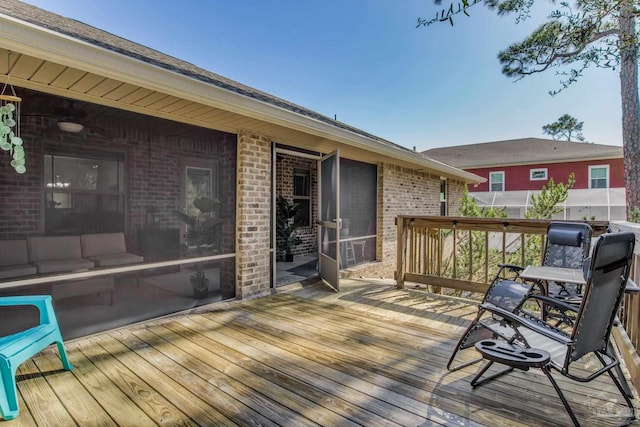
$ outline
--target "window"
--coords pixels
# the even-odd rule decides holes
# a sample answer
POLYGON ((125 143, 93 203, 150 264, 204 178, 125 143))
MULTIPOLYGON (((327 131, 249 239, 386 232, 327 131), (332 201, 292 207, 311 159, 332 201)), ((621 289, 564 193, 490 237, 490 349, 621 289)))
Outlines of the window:
POLYGON ((498 172, 489 172, 489 191, 494 191, 499 192, 504 191, 504 171, 498 172))
MULTIPOLYGON (((185 214, 196 221, 191 224, 185 224, 185 242, 189 248, 197 248, 201 253, 205 248, 216 251, 220 249, 222 234, 220 216, 221 204, 219 198, 218 184, 220 180, 217 174, 218 166, 216 161, 206 161, 206 167, 186 166, 185 171, 185 214)), ((204 162, 199 162, 204 165, 204 162)))
POLYGON ((530 169, 530 179, 531 181, 540 180, 547 180, 548 173, 548 169, 546 168, 538 168, 536 169, 530 169))
POLYGON ((294 169, 293 190, 293 202, 299 205, 298 213, 295 220, 298 221, 304 226, 311 226, 311 187, 310 170, 302 169, 294 169))
POLYGON ((609 188, 609 165, 600 165, 598 166, 589 166, 589 188, 609 188))
POLYGON ((441 180, 440 185, 440 215, 442 216, 446 216, 447 214, 447 181, 445 180, 441 180))
POLYGON ((201 212, 193 204, 194 200, 198 198, 213 198, 212 189, 212 169, 208 168, 186 167, 186 177, 185 181, 186 185, 185 192, 186 195, 185 200, 185 207, 187 215, 196 217, 201 212))
POLYGON ((45 234, 78 234, 116 232, 124 231, 124 163, 121 157, 111 158, 87 157, 45 154, 44 188, 46 201, 45 218, 45 234))

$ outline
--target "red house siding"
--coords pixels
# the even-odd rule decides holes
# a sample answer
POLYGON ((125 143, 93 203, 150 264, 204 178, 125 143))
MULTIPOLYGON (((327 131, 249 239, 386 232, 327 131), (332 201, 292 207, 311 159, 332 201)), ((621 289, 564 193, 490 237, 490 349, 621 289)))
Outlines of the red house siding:
POLYGON ((556 183, 566 181, 571 172, 574 172, 576 181, 573 188, 578 189, 589 189, 589 166, 602 165, 609 165, 609 187, 613 188, 620 187, 624 187, 624 167, 622 158, 572 162, 547 164, 533 164, 513 166, 499 166, 487 168, 465 169, 467 171, 478 175, 482 177, 487 178, 487 182, 468 187, 470 192, 476 192, 489 191, 489 173, 503 171, 505 182, 505 191, 530 190, 540 190, 547 180, 530 180, 530 170, 544 168, 548 169, 548 178, 553 178, 556 183))

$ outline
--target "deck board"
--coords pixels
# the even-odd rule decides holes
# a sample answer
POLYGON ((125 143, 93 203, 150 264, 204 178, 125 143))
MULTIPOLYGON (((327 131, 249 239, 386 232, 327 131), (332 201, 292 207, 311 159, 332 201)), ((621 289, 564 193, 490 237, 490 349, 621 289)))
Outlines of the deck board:
MULTIPOLYGON (((260 299, 216 304, 66 343, 74 370, 63 371, 55 349, 50 347, 19 368, 20 417, 4 424, 8 426, 113 426, 169 425, 174 426, 337 426, 492 426, 570 425, 569 419, 549 382, 539 371, 516 372, 475 390, 468 385, 478 366, 450 373, 444 368, 451 351, 476 308, 471 302, 458 298, 444 298, 408 289, 398 290, 386 281, 346 281, 342 292, 334 292, 321 285, 291 285, 270 296, 260 299)), ((604 377, 585 385, 558 378, 582 424, 599 427, 617 425, 614 419, 593 416, 593 398, 616 399, 612 384, 604 377)))

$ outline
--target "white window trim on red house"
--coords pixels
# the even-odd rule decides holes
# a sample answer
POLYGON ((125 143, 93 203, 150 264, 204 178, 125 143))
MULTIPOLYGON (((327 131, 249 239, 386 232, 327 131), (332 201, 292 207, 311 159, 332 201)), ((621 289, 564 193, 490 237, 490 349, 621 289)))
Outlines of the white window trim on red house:
POLYGON ((530 181, 545 180, 549 179, 548 178, 548 168, 532 168, 534 169, 530 169, 530 181), (536 175, 540 175, 541 171, 543 174, 543 176, 534 176, 536 175))
POLYGON ((591 165, 587 168, 589 168, 589 188, 609 188, 610 186, 610 169, 608 164, 603 164, 601 165, 591 165), (606 171, 606 180, 605 187, 593 187, 592 183, 593 183, 592 171, 598 169, 605 169, 606 171))
POLYGON ((505 191, 505 172, 503 171, 490 171, 489 174, 489 191, 501 192, 505 191), (501 175, 501 182, 496 182, 493 180, 493 176, 498 174, 501 175), (501 189, 499 190, 494 190, 493 187, 494 184, 501 184, 501 189))

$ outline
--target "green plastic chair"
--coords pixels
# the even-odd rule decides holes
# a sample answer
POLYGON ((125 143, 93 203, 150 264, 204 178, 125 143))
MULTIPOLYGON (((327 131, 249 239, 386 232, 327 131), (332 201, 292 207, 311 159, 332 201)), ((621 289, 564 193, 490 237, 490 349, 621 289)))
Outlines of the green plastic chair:
POLYGON ((5 420, 14 419, 19 413, 17 394, 16 375, 17 368, 23 363, 53 343, 57 345, 64 370, 71 370, 72 366, 68 359, 60 330, 53 307, 51 295, 41 295, 37 296, 18 296, 0 297, 0 306, 19 306, 32 305, 39 309, 40 321, 38 325, 17 333, 0 338, 0 376, 2 383, 2 392, 0 396, 0 411, 5 420))

